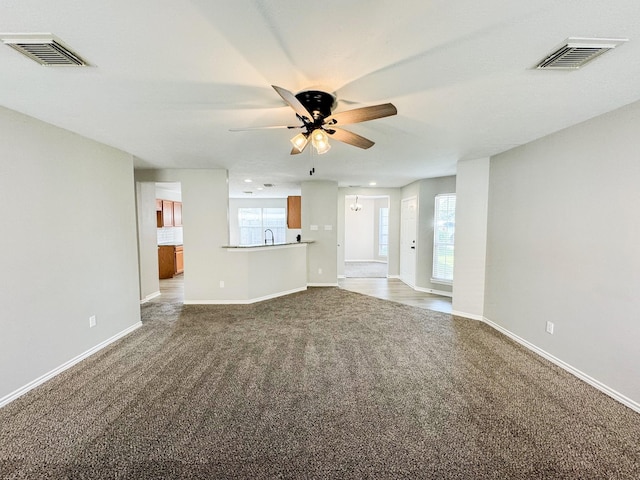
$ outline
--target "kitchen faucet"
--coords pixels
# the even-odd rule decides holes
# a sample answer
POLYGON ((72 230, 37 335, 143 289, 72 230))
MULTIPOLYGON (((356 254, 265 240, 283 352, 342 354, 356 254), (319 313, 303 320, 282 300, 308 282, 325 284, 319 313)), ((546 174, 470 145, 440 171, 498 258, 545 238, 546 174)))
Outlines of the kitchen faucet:
POLYGON ((272 230, 270 229, 266 229, 265 232, 265 245, 268 243, 267 238, 267 232, 270 232, 271 234, 271 244, 274 245, 274 234, 272 230))

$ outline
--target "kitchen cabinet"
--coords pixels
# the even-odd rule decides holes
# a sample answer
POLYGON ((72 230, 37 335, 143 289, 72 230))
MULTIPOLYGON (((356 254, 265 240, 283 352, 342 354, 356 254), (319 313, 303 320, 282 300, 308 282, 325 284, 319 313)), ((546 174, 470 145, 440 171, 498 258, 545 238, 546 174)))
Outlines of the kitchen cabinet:
POLYGON ((182 202, 175 202, 167 200, 157 199, 156 204, 157 228, 165 227, 182 226, 182 202))
POLYGON ((175 249, 175 275, 180 274, 184 272, 184 263, 183 250, 183 246, 176 246, 175 249))
POLYGON ((287 227, 290 229, 301 229, 301 196, 287 196, 287 227))
POLYGON ((184 272, 183 247, 182 245, 159 245, 158 251, 159 279, 171 278, 184 272))
POLYGON ((173 226, 178 227, 178 226, 182 226, 182 203, 180 202, 173 202, 173 226))

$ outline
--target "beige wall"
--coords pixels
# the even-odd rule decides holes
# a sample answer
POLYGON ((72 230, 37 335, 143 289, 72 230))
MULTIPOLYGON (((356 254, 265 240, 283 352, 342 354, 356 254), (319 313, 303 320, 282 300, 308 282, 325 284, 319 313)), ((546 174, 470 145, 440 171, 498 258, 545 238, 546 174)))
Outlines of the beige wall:
POLYGON ((0 191, 4 225, 9 226, 0 237, 3 277, 0 293, 0 401, 86 352, 139 323, 140 318, 135 206, 132 157, 123 152, 7 109, 0 108, 0 152, 0 191), (96 315, 97 325, 89 329, 89 318, 96 315))
POLYGON ((640 296, 637 289, 640 284, 640 161, 638 157, 640 150, 640 103, 636 103, 491 158, 489 189, 485 318, 609 388, 633 400, 640 408, 640 346, 640 296), (545 332, 546 321, 555 323, 555 333, 551 335, 545 332))

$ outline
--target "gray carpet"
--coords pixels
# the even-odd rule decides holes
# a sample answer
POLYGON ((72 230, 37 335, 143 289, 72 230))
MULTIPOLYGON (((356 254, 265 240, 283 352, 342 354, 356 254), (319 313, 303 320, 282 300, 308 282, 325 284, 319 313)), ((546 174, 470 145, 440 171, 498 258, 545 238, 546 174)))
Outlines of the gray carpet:
POLYGON ((387 276, 388 267, 387 263, 375 262, 359 262, 345 261, 344 270, 345 277, 350 278, 386 278, 387 276))
POLYGON ((149 478, 400 478, 423 479, 640 478, 640 416, 482 324, 333 288, 315 289, 249 306, 187 306, 150 303, 143 306, 143 327, 0 410, 0 478, 144 479, 149 478))

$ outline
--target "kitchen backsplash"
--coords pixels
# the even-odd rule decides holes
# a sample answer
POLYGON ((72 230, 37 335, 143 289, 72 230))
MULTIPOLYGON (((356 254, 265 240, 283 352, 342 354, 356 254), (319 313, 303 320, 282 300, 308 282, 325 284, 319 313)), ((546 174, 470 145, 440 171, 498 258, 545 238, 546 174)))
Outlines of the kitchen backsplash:
POLYGON ((183 227, 165 227, 163 228, 157 228, 157 242, 160 246, 160 244, 183 244, 183 227))

